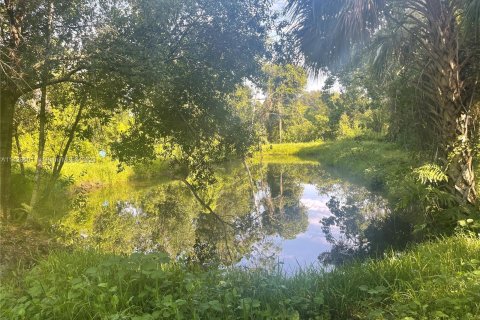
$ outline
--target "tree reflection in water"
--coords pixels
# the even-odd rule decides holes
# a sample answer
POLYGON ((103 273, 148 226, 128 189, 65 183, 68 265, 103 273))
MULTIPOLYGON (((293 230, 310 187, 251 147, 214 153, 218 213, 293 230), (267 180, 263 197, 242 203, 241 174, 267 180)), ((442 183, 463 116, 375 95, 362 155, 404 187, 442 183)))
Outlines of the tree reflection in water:
POLYGON ((218 173, 217 183, 197 192, 203 203, 202 205, 182 182, 174 181, 158 184, 148 182, 134 183, 80 195, 83 201, 71 201, 74 205, 69 213, 55 225, 63 234, 62 240, 68 245, 93 247, 102 251, 122 254, 161 251, 168 253, 171 257, 205 265, 233 265, 272 267, 285 257, 304 259, 304 263, 314 262, 320 252, 323 262, 336 263, 344 260, 337 258, 366 252, 372 248, 372 233, 377 234, 372 227, 387 216, 386 204, 381 197, 342 181, 332 179, 318 165, 306 164, 270 164, 256 164, 247 171, 242 165, 230 165, 218 173), (205 205, 212 210, 206 210, 205 205))

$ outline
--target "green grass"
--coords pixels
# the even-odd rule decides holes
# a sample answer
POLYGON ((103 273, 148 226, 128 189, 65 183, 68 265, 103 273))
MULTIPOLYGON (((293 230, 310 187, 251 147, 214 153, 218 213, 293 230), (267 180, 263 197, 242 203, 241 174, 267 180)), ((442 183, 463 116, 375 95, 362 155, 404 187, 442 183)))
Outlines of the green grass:
POLYGON ((289 165, 287 164, 299 165, 318 164, 318 160, 301 158, 300 157, 291 155, 273 155, 265 154, 261 155, 257 153, 252 159, 252 164, 280 164, 289 165))
POLYGON ((389 187, 396 186, 414 168, 422 164, 418 156, 414 154, 402 149, 396 144, 374 140, 362 140, 347 139, 339 141, 330 142, 315 146, 301 148, 296 154, 303 158, 316 159, 323 165, 332 169, 341 177, 359 182, 375 190, 389 191, 389 187))
MULTIPOLYGON (((97 184, 108 185, 120 182, 124 182, 132 179, 139 178, 145 179, 157 177, 167 170, 169 164, 164 161, 155 161, 149 164, 139 164, 133 167, 124 164, 120 166, 118 161, 107 158, 91 162, 66 162, 63 167, 61 172, 62 178, 69 179, 76 185, 87 184, 97 184)), ((30 162, 25 164, 26 169, 31 177, 35 169, 35 164, 30 162)), ((15 166, 14 173, 19 173, 19 169, 15 166)))
POLYGON ((109 185, 134 179, 151 179, 164 178, 168 173, 168 161, 156 160, 150 163, 140 163, 134 166, 130 166, 123 164, 120 171, 119 168, 119 162, 114 160, 106 159, 107 160, 90 163, 78 163, 66 164, 63 169, 62 175, 67 176, 72 176, 76 184, 89 183, 95 183, 109 185))
POLYGON ((314 159, 307 159, 299 157, 298 155, 301 150, 308 148, 312 148, 320 146, 324 142, 312 142, 308 143, 296 143, 274 144, 269 144, 263 145, 261 151, 255 153, 253 159, 253 163, 262 163, 285 164, 316 164, 319 162, 314 159))
POLYGON ((19 280, 13 278, 0 289, 0 315, 6 319, 477 319, 480 312, 480 240, 476 237, 459 235, 420 245, 401 255, 393 254, 382 260, 357 263, 338 268, 329 273, 311 268, 288 278, 280 272, 233 269, 208 271, 167 261, 164 255, 146 255, 136 254, 129 257, 115 256, 92 252, 56 253, 43 260, 19 280))
POLYGON ((117 161, 107 160, 103 160, 92 163, 66 163, 62 171, 62 175, 67 177, 71 176, 75 184, 90 183, 98 183, 107 185, 131 179, 134 173, 133 169, 128 166, 123 166, 123 170, 119 171, 118 163, 117 161))
POLYGON ((294 143, 272 144, 267 144, 262 147, 262 151, 261 153, 265 156, 278 156, 297 155, 303 150, 310 148, 316 148, 324 144, 321 142, 309 142, 307 143, 294 143))

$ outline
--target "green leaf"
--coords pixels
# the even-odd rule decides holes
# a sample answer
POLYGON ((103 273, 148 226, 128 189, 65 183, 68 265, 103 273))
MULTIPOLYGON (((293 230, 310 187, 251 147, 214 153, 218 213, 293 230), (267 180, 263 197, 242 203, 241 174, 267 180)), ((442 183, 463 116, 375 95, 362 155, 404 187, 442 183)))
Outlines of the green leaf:
POLYGON ((369 287, 368 289, 368 286, 364 285, 360 285, 362 286, 359 286, 359 290, 364 291, 364 292, 368 291, 369 287))
POLYGON ((323 293, 319 293, 315 296, 314 301, 315 303, 319 305, 323 305, 325 301, 323 293))
POLYGON ((181 306, 186 304, 187 302, 186 300, 182 299, 178 299, 175 301, 176 305, 181 306))
POLYGON ((217 300, 211 300, 213 301, 209 301, 209 306, 214 310, 219 312, 223 311, 221 303, 217 300))

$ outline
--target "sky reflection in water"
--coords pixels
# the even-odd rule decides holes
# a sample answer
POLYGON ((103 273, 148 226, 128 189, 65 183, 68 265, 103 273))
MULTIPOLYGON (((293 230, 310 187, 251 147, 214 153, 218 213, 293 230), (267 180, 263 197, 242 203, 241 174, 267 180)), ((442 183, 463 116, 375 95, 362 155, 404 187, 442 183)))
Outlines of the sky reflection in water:
MULTIPOLYGON (((270 257, 271 263, 280 263, 283 271, 287 273, 291 273, 301 268, 312 266, 319 266, 318 255, 323 252, 329 251, 332 246, 326 239, 322 229, 321 219, 331 215, 330 211, 326 204, 331 197, 324 193, 322 194, 313 184, 302 184, 303 192, 300 199, 300 203, 307 209, 308 219, 308 226, 306 231, 298 234, 295 239, 285 239, 277 235, 268 237, 254 247, 259 251, 254 253, 250 259, 243 258, 239 265, 248 267, 263 266, 265 257, 270 257)), ((333 235, 339 235, 338 229, 333 235)))
MULTIPOLYGON (((319 266, 318 254, 331 250, 332 246, 326 239, 322 227, 321 220, 332 215, 326 203, 334 196, 342 202, 348 198, 366 208, 370 202, 375 203, 378 199, 366 190, 332 178, 316 165, 288 164, 265 164, 252 168, 256 189, 255 197, 257 212, 252 197, 250 180, 241 166, 228 169, 217 187, 205 195, 220 217, 232 225, 237 223, 237 229, 226 228, 204 211, 185 186, 178 182, 156 184, 148 182, 130 183, 120 188, 107 188, 80 196, 82 201, 71 201, 82 205, 75 208, 57 224, 66 236, 65 241, 73 245, 92 246, 103 251, 119 253, 165 251, 173 258, 185 255, 206 264, 212 259, 224 264, 234 263, 239 266, 252 268, 259 267, 270 268, 281 265, 283 271, 290 274, 302 267, 314 265, 319 266)), ((342 238, 339 227, 333 226, 330 231, 335 238, 342 238)), ((365 211, 370 214, 382 207, 375 204, 365 211)))

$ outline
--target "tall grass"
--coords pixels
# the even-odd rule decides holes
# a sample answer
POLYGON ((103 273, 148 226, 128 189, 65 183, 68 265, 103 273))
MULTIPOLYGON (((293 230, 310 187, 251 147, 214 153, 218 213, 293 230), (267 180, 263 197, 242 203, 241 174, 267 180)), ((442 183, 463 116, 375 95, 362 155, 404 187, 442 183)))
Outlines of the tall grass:
POLYGON ((20 284, 13 282, 3 284, 0 297, 0 309, 2 318, 9 319, 458 319, 477 319, 480 312, 480 239, 473 236, 460 235, 422 244, 401 255, 391 254, 383 260, 356 263, 327 272, 313 268, 303 270, 290 277, 285 276, 280 270, 269 272, 258 270, 231 269, 206 271, 200 268, 167 261, 166 257, 160 254, 123 256, 114 256, 92 252, 54 253, 26 274, 20 284))

